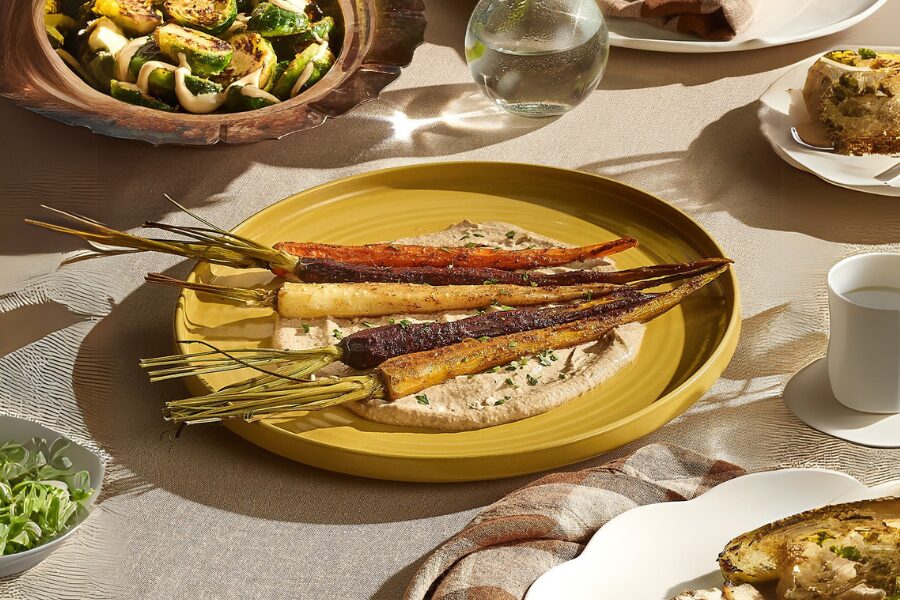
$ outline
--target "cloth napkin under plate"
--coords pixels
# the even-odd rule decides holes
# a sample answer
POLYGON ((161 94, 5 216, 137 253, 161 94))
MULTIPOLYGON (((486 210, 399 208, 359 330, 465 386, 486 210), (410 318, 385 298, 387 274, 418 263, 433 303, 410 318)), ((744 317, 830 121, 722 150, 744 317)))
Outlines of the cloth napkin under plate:
POLYGON ((661 27, 697 36, 707 40, 723 41, 732 39, 735 35, 744 31, 752 20, 755 0, 600 0, 601 9, 607 17, 635 18, 647 21, 661 27))
POLYGON ((543 572, 577 556, 594 533, 613 517, 637 506, 653 503, 692 499, 720 483, 744 474, 744 470, 730 463, 706 457, 677 446, 655 444, 646 446, 619 460, 586 470, 551 474, 515 491, 484 509, 459 533, 439 547, 418 570, 406 591, 405 600, 521 600, 529 587, 543 572))

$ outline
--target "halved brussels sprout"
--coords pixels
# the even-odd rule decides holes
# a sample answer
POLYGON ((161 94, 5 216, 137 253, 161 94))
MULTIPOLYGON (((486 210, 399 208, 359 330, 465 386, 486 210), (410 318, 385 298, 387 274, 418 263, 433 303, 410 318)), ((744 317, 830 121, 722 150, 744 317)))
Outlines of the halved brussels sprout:
POLYGON ((153 7, 152 0, 96 0, 93 7, 95 13, 108 17, 127 33, 134 35, 147 35, 162 23, 161 13, 153 7))
POLYGON ((63 32, 73 29, 76 25, 76 21, 63 14, 56 13, 52 14, 45 14, 44 19, 45 29, 53 48, 59 48, 65 43, 65 36, 63 32))
POLYGON ((89 84, 92 84, 92 78, 74 56, 64 49, 57 49, 56 54, 82 79, 89 84))
POLYGON ((171 112, 175 111, 175 108, 161 101, 142 93, 138 87, 133 84, 125 82, 120 82, 116 80, 111 80, 110 91, 111 96, 121 101, 131 104, 171 112))
POLYGON ((165 0, 164 7, 166 14, 178 24, 210 33, 217 34, 227 30, 234 21, 237 14, 237 0, 165 0))
POLYGON ((176 24, 170 23, 158 28, 154 33, 155 39, 162 52, 171 59, 175 61, 179 61, 179 54, 183 54, 193 73, 199 76, 206 76, 220 73, 231 61, 234 51, 233 47, 227 42, 208 34, 195 30, 188 29, 176 24))
POLYGON ((280 99, 285 100, 290 98, 293 87, 300 78, 304 76, 308 80, 315 68, 312 62, 318 53, 322 50, 322 46, 317 44, 310 44, 306 49, 296 55, 294 59, 288 64, 283 73, 272 87, 271 92, 280 99))
POLYGON ((317 43, 323 40, 328 40, 330 33, 334 27, 335 23, 334 19, 330 17, 326 17, 310 25, 310 30, 291 36, 284 36, 272 38, 271 42, 279 56, 294 56, 302 51, 311 43, 317 43))
POLYGON ((291 61, 287 60, 282 60, 277 62, 274 68, 268 84, 265 89, 269 92, 274 86, 274 85, 285 71, 289 65, 291 61))
POLYGON ((83 57, 83 63, 93 82, 94 87, 104 92, 109 92, 111 80, 115 77, 117 65, 114 55, 108 52, 102 51, 94 55, 87 55, 83 57))
POLYGON ((277 60, 277 55, 269 42, 259 34, 255 32, 248 32, 234 35, 228 40, 234 49, 234 54, 228 66, 217 78, 226 83, 231 83, 261 69, 259 80, 259 87, 264 88, 270 83, 277 60))
MULTIPOLYGON (((151 95, 160 97, 175 98, 175 72, 162 68, 152 70, 148 78, 148 90, 151 95)), ((185 86, 191 94, 196 96, 206 94, 222 93, 223 87, 217 83, 210 80, 192 75, 185 75, 185 86)))
POLYGON ((240 112, 248 110, 253 110, 276 104, 277 102, 265 94, 254 95, 258 93, 258 88, 251 87, 247 89, 253 93, 245 94, 245 85, 232 85, 227 90, 225 102, 225 108, 230 111, 235 112, 240 112))
POLYGON ((260 2, 253 11, 248 22, 248 28, 267 37, 294 35, 308 30, 310 26, 309 17, 303 12, 297 12, 281 8, 269 2, 260 2))
POLYGON ((151 38, 140 47, 134 54, 129 62, 128 71, 129 75, 132 80, 136 79, 141 69, 145 63, 152 61, 157 61, 175 64, 168 56, 164 55, 155 40, 151 38))

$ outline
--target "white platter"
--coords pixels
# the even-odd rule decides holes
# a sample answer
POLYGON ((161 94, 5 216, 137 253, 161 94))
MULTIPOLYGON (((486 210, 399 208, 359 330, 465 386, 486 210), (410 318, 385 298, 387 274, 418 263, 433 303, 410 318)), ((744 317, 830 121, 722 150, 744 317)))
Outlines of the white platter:
POLYGON ((631 19, 609 18, 610 42, 615 46, 646 50, 685 53, 706 53, 740 51, 788 44, 825 36, 844 30, 862 21, 885 4, 888 0, 757 0, 759 5, 749 29, 733 39, 725 42, 705 41, 692 36, 662 29, 631 19))
MULTIPOLYGON (((801 170, 809 172, 834 185, 863 192, 888 196, 900 196, 900 176, 886 182, 877 179, 877 175, 900 163, 899 157, 874 155, 866 156, 845 156, 806 148, 796 142, 791 136, 790 127, 808 123, 810 119, 802 98, 802 91, 809 67, 822 55, 818 54, 792 66, 770 86, 761 98, 758 113, 761 131, 776 153, 789 164, 801 170)), ((875 46, 874 49, 889 52, 900 52, 900 47, 887 47, 875 46)), ((864 44, 844 44, 840 48, 864 48, 864 44)))
POLYGON ((612 520, 595 534, 580 556, 547 572, 534 583, 525 600, 603 600, 612 599, 645 600, 667 600, 685 590, 720 586, 723 580, 717 568, 716 556, 731 539, 742 533, 778 519, 824 505, 890 495, 900 495, 900 481, 869 489, 848 475, 832 471, 812 469, 787 469, 747 475, 722 484, 694 500, 649 505, 630 510, 612 520))

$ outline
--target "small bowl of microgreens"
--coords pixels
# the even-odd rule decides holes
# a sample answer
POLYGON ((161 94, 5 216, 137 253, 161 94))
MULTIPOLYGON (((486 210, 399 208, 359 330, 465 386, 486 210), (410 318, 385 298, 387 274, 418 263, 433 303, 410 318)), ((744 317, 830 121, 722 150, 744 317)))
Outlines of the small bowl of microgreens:
POLYGON ((86 518, 98 494, 104 471, 103 461, 92 451, 35 422, 8 416, 0 416, 0 576, 13 575, 34 567, 48 556, 65 541, 86 518))

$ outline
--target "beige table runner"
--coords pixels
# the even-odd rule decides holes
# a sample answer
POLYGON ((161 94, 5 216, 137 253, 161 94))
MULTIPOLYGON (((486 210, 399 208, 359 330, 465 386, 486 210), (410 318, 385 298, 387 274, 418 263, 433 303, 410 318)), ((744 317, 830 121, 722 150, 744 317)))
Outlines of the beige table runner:
POLYGON ((206 149, 156 148, 92 135, 0 102, 4 145, 0 145, 0 294, 9 293, 0 300, 0 410, 30 416, 94 443, 111 458, 102 502, 83 529, 42 567, 0 585, 1 598, 257 598, 398 599, 424 556, 463 527, 478 510, 538 476, 491 482, 433 485, 372 481, 324 472, 273 456, 218 428, 193 428, 176 441, 160 418, 161 401, 184 394, 180 383, 149 385, 136 366, 137 358, 169 352, 174 291, 142 286, 142 273, 152 270, 183 276, 190 265, 165 256, 133 255, 56 267, 79 244, 20 224, 44 203, 97 216, 118 227, 135 228, 147 218, 183 222, 160 197, 165 192, 227 227, 296 190, 371 169, 438 160, 506 160, 551 164, 614 177, 663 197, 704 224, 736 259, 744 306, 744 333, 735 359, 715 388, 685 415, 635 445, 572 467, 596 466, 652 441, 670 442, 753 469, 786 465, 834 467, 872 483, 899 476, 900 452, 851 446, 802 427, 782 405, 779 392, 790 374, 825 351, 827 324, 824 272, 842 256, 869 249, 900 250, 900 203, 895 199, 869 196, 833 187, 783 164, 757 132, 757 99, 787 65, 846 40, 873 46, 895 44, 900 2, 893 0, 869 21, 837 37, 781 48, 726 55, 671 55, 614 49, 601 88, 573 113, 549 122, 518 119, 494 113, 470 83, 460 44, 471 3, 436 0, 429 4, 428 44, 418 50, 414 64, 382 98, 308 133, 254 145, 206 149))

